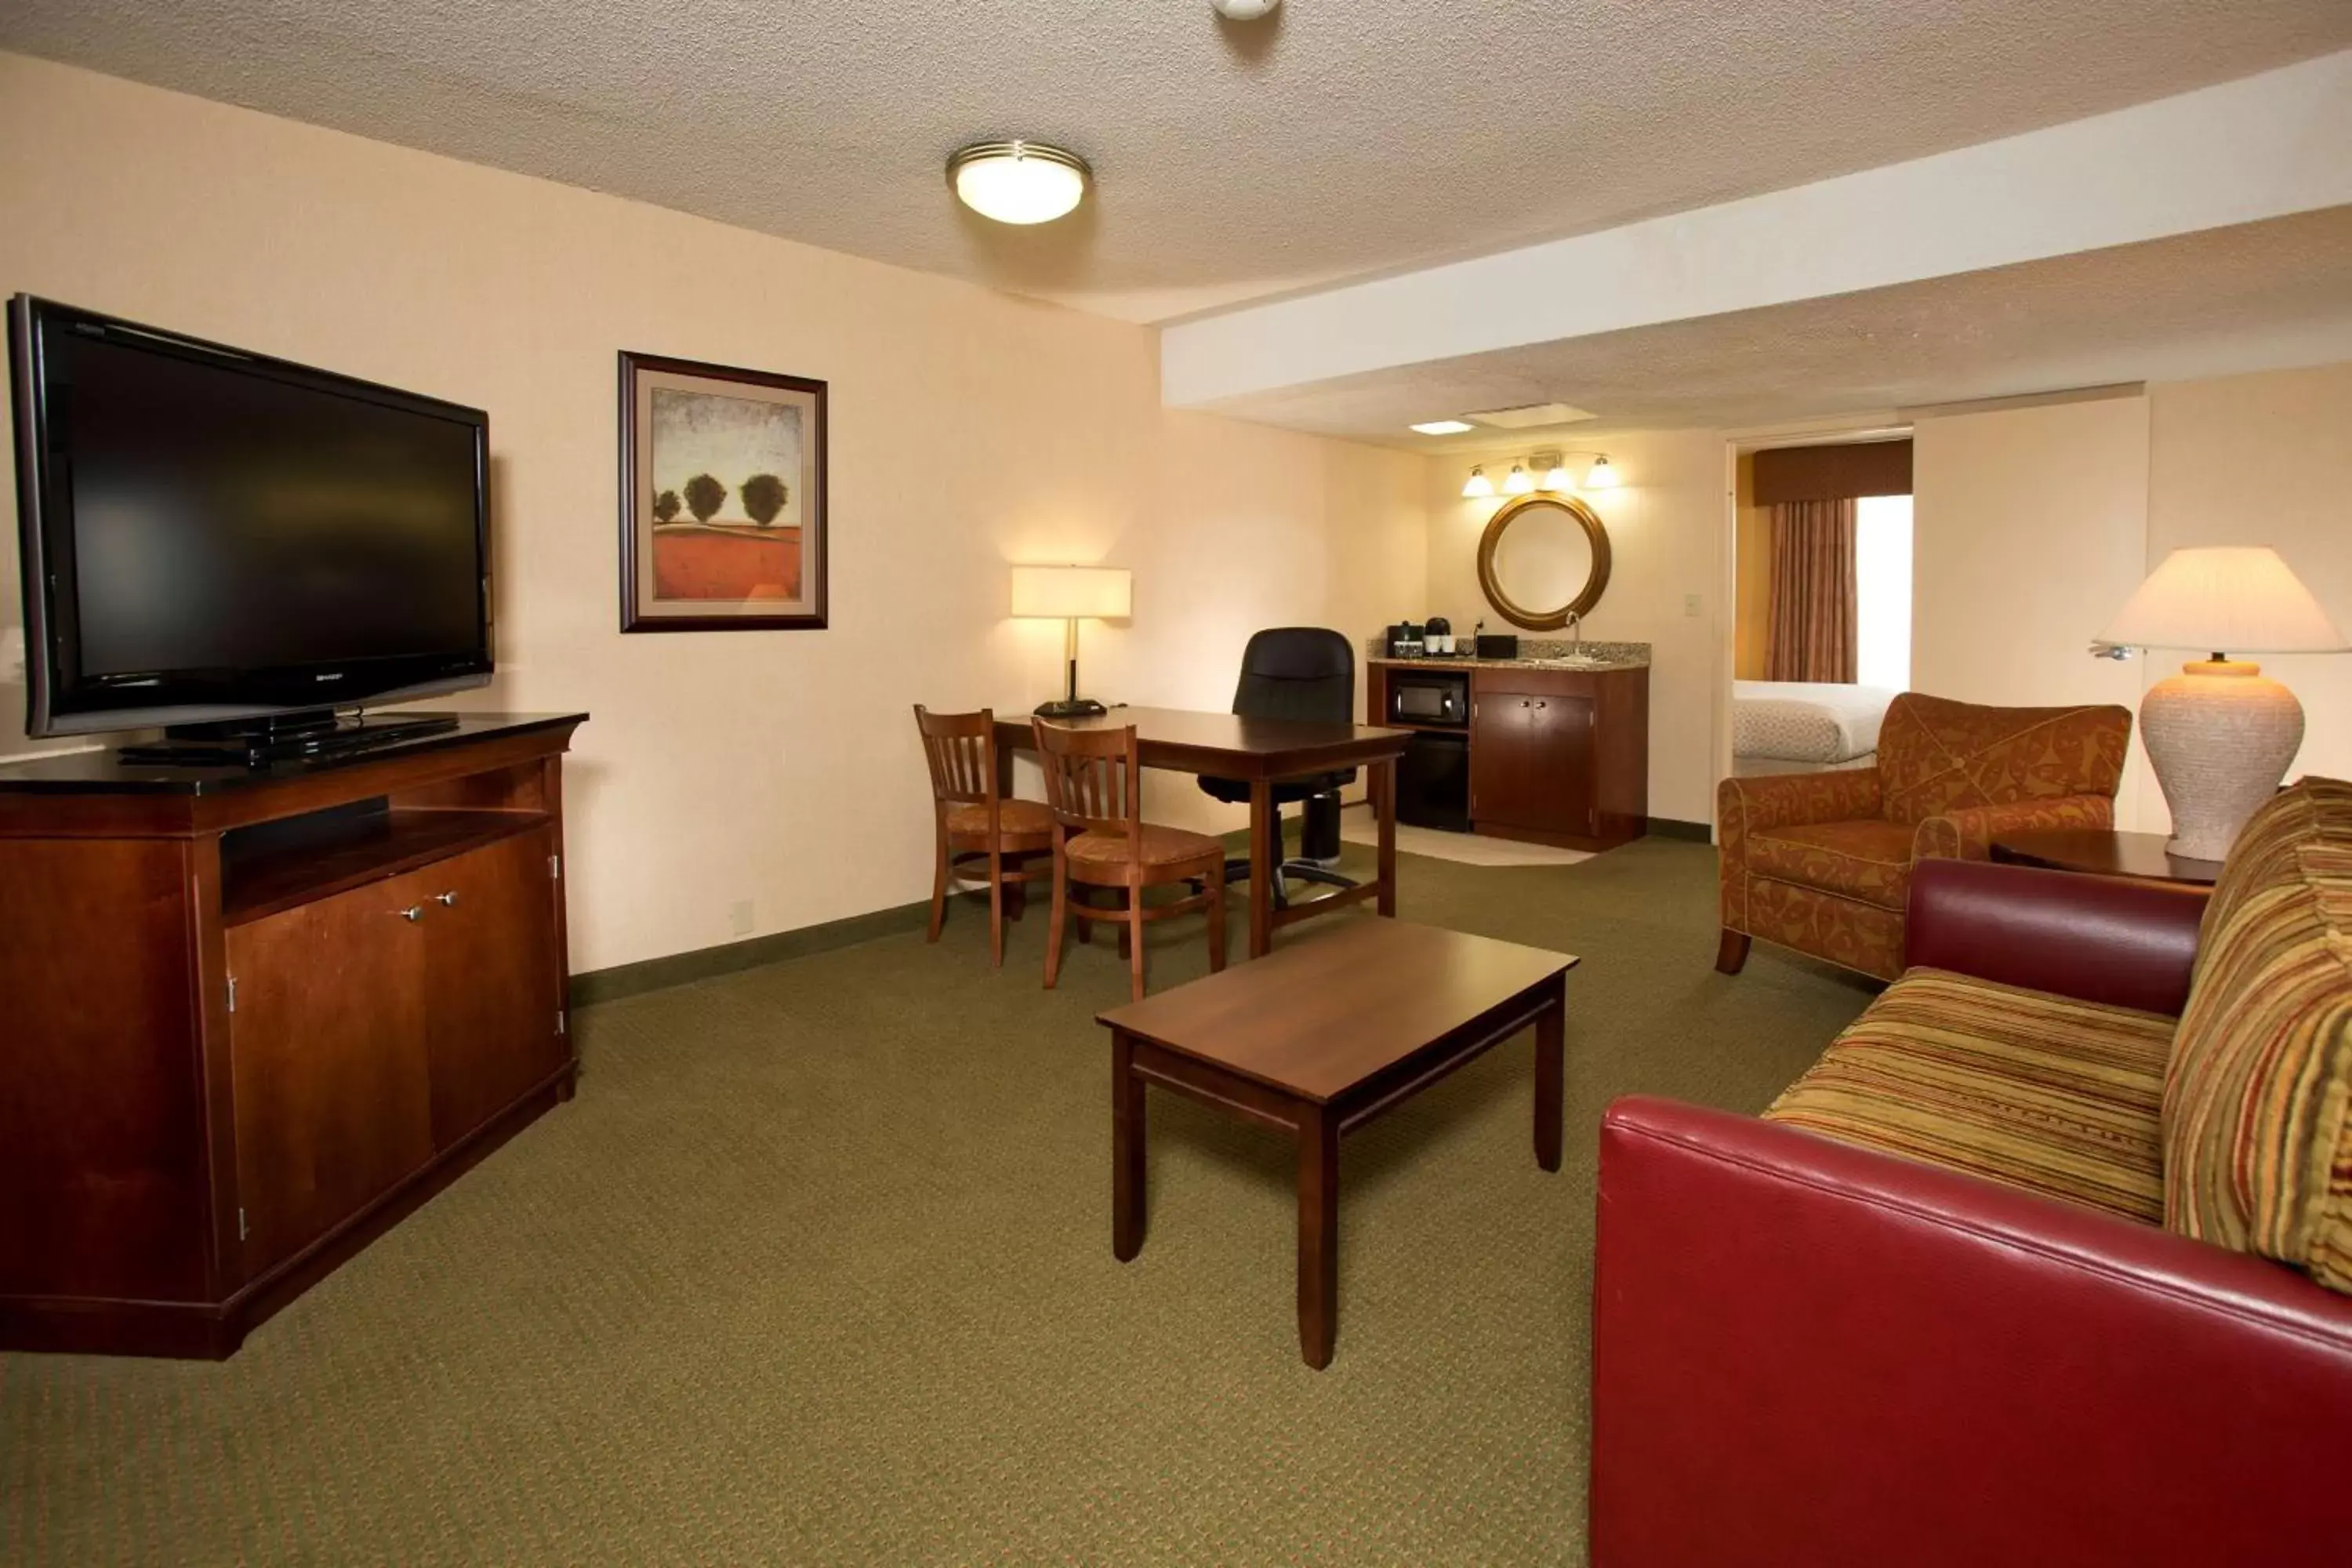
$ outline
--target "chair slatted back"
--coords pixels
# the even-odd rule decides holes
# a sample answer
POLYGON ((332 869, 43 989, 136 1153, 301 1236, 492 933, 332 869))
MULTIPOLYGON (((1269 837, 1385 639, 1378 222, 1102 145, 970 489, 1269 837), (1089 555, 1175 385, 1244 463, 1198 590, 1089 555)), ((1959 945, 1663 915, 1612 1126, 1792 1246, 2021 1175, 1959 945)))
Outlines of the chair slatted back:
POLYGON ((992 834, 998 796, 998 775, 992 710, 985 709, 973 713, 940 714, 917 704, 914 710, 930 776, 936 810, 942 815, 950 804, 981 804, 990 807, 992 834))
POLYGON ((1047 805, 1064 829, 1124 834, 1134 846, 1140 840, 1140 773, 1136 729, 1131 725, 1121 728, 1073 729, 1033 718, 1033 728, 1045 776, 1047 805))

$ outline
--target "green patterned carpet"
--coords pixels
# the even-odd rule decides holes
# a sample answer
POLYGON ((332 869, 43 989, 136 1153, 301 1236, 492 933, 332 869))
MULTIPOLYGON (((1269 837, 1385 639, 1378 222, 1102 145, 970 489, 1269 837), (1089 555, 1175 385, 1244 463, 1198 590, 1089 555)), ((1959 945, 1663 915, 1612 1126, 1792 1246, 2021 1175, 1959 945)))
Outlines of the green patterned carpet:
MULTIPOLYGON (((582 1011, 582 1092, 258 1331, 227 1364, 0 1355, 0 1563, 1581 1563, 1592 1152, 1601 1107, 1629 1089, 1757 1110, 1863 1005, 1865 986, 1762 950, 1736 981, 1714 975, 1712 850, 1652 839, 1573 868, 1483 868, 1404 858, 1404 916, 1583 954, 1570 984, 1567 1167, 1547 1178, 1530 1157, 1528 1052, 1507 1045, 1344 1145, 1340 1321, 1336 1361, 1319 1374, 1299 1362, 1293 1313, 1291 1160, 1282 1142, 1163 1095, 1153 1096, 1150 1234, 1140 1259, 1122 1267, 1109 1254, 1108 1042, 1091 1015, 1126 994, 1108 931, 1042 991, 1043 912, 1014 926, 1005 969, 988 969, 982 918, 960 907, 940 948, 895 938, 582 1011)), ((1206 969, 1197 923, 1176 921, 1154 932, 1155 987, 1206 969)))

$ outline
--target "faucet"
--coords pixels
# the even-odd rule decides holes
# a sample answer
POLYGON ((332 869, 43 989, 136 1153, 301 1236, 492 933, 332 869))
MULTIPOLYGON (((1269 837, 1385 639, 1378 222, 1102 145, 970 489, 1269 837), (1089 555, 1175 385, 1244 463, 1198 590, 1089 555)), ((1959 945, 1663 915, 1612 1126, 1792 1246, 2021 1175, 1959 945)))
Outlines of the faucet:
POLYGON ((1581 613, 1571 611, 1569 616, 1567 624, 1571 633, 1571 658, 1581 658, 1581 613))

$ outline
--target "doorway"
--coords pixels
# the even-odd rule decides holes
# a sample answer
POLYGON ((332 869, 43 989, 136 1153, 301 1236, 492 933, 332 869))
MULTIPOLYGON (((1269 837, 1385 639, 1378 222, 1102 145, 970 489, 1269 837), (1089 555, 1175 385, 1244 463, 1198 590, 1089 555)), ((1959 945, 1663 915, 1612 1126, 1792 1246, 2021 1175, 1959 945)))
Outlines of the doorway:
POLYGON ((1910 684, 1911 624, 1915 598, 1909 430, 1880 428, 1733 444, 1732 570, 1734 614, 1723 772, 1732 776, 1874 766, 1878 731, 1888 701, 1910 684))

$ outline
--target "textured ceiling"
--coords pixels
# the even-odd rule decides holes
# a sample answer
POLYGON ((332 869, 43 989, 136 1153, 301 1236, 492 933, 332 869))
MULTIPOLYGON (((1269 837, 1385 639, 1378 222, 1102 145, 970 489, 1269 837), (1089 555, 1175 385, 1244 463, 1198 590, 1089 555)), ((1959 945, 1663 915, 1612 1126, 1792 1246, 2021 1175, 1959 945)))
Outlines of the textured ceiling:
POLYGON ((1264 24, 1223 24, 1202 0, 5 0, 0 46, 451 155, 634 197, 822 246, 1145 321, 1681 210, 1993 138, 2177 92, 2352 45, 2352 6, 2342 0, 1290 0, 1264 24), (961 212, 947 194, 941 164, 962 142, 1013 134, 1066 142, 1095 163, 1100 199, 1042 231, 1006 230, 961 212))
POLYGON ((2147 380, 2168 380, 2352 359, 2352 205, 2305 215, 1893 287, 1417 364, 1214 404, 1218 411, 1265 423, 1425 451, 1493 450, 1502 442, 1546 445, 1543 432, 1492 432, 1434 439, 1410 435, 1407 425, 1470 410, 1561 400, 1601 416, 1556 433, 1580 447, 1615 428, 1741 428, 1821 416, 2147 380))

